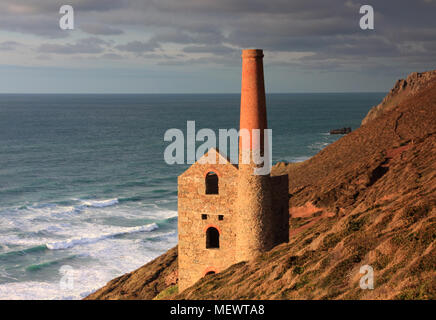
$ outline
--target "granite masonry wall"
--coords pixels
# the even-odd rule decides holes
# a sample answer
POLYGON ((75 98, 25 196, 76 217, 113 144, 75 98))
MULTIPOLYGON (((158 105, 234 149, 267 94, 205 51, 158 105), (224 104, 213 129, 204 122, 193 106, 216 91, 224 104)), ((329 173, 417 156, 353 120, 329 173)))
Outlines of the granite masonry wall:
POLYGON ((281 243, 289 242, 289 181, 288 175, 282 175, 280 176, 271 176, 272 196, 272 215, 269 223, 273 226, 273 247, 281 243))
POLYGON ((207 164, 203 165, 197 162, 178 178, 178 221, 179 243, 178 247, 179 281, 179 289, 183 290, 193 284, 211 270, 216 273, 235 263, 235 236, 234 221, 235 217, 234 204, 236 199, 238 169, 232 163, 211 165, 207 164), (205 178, 208 172, 215 172, 218 176, 219 194, 205 194, 206 188, 205 178), (219 248, 206 249, 206 229, 214 226, 219 232, 219 248))
POLYGON ((232 163, 219 164, 220 155, 216 153, 217 165, 195 163, 178 178, 178 221, 179 243, 178 247, 179 281, 179 289, 183 290, 192 285, 207 273, 211 271, 217 273, 240 261, 249 260, 278 244, 289 241, 288 184, 288 176, 252 176, 252 168, 244 167, 240 170, 232 163), (219 248, 206 248, 206 230, 210 227, 216 228, 219 232, 219 248), (218 194, 206 194, 206 175, 211 172, 218 174, 218 194))

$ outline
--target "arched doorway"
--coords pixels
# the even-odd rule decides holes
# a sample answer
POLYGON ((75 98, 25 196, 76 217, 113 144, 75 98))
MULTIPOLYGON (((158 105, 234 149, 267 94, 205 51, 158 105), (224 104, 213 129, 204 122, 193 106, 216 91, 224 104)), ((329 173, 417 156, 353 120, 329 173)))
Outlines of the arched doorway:
POLYGON ((209 249, 215 248, 219 248, 219 236, 220 238, 219 231, 214 227, 209 227, 206 231, 206 248, 209 249))
POLYGON ((208 267, 204 270, 202 274, 203 274, 203 277, 205 277, 209 275, 213 275, 218 273, 218 269, 214 268, 216 267, 210 266, 208 267))

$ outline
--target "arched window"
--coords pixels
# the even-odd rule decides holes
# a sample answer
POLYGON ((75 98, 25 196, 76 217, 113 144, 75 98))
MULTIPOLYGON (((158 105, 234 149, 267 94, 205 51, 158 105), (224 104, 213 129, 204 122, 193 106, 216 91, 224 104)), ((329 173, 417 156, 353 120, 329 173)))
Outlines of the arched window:
POLYGON ((211 248, 219 248, 219 231, 215 228, 213 227, 209 227, 206 231, 206 248, 210 249, 211 248))
POLYGON ((217 174, 213 172, 209 172, 206 176, 205 180, 206 190, 206 194, 218 194, 218 176, 217 174))

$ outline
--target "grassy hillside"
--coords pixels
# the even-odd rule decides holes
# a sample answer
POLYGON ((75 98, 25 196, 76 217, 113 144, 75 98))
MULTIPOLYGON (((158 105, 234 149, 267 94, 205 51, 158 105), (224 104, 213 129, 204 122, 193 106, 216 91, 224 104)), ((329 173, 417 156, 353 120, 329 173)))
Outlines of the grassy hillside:
MULTIPOLYGON (((218 274, 205 277, 180 294, 168 289, 163 298, 184 299, 436 299, 436 83, 433 77, 422 89, 395 101, 399 105, 382 113, 356 130, 327 147, 314 157, 297 165, 279 164, 274 167, 274 173, 288 172, 290 184, 290 242, 276 247, 253 261, 239 263, 218 274), (359 288, 360 267, 364 265, 371 265, 374 270, 375 281, 373 290, 363 290, 359 288)), ((176 250, 172 250, 136 271, 116 279, 89 297, 93 299, 150 299, 176 283, 165 279, 176 270, 176 250)))

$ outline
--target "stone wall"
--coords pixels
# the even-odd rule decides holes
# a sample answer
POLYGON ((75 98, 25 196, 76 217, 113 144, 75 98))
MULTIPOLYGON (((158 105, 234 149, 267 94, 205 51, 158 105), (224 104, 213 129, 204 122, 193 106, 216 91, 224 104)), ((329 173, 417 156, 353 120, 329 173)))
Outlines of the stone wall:
POLYGON ((269 223, 273 226, 274 230, 273 237, 273 246, 280 244, 280 243, 289 242, 289 192, 288 194, 289 186, 288 175, 283 175, 279 176, 271 176, 272 196, 272 214, 271 219, 269 223))
POLYGON ((219 272, 235 263, 235 257, 234 204, 236 200, 237 168, 231 163, 211 165, 207 164, 203 165, 197 162, 178 178, 178 221, 179 243, 178 249, 179 253, 179 289, 182 290, 192 285, 209 271, 219 272), (206 249, 206 229, 211 225, 220 231, 220 249, 206 249), (219 194, 205 194, 205 177, 208 172, 215 172, 218 176, 219 194), (202 215, 207 215, 206 219, 202 219, 202 215))
POLYGON ((278 244, 289 241, 288 176, 259 176, 253 175, 253 167, 249 165, 243 165, 239 168, 224 160, 225 164, 218 164, 224 159, 216 152, 216 165, 195 163, 178 178, 178 222, 179 244, 178 248, 179 280, 179 289, 183 290, 192 285, 209 271, 220 272, 236 262, 250 260, 278 244), (210 227, 215 227, 219 232, 219 248, 206 248, 206 230, 210 227), (210 171, 218 174, 218 194, 206 194, 206 176, 210 171))
POLYGON ((239 167, 238 193, 237 206, 237 222, 235 226, 236 232, 236 250, 237 254, 236 258, 237 262, 251 260, 257 257, 259 254, 272 248, 272 241, 273 227, 269 222, 272 213, 271 210, 271 180, 269 175, 254 175, 253 172, 255 166, 242 164, 239 167))

